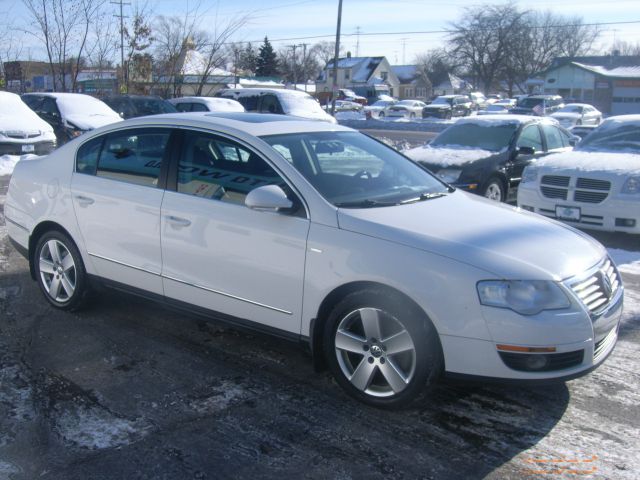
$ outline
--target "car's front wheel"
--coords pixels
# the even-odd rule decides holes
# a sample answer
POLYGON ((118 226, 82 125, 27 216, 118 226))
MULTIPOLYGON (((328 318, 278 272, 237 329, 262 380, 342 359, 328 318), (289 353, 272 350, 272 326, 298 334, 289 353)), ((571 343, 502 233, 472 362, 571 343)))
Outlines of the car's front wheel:
POLYGON ((405 300, 375 289, 352 292, 335 306, 327 322, 324 338, 324 348, 327 361, 338 383, 352 396, 368 404, 379 407, 395 408, 405 405, 419 397, 426 387, 434 382, 441 370, 441 350, 436 330, 427 318, 405 300))
POLYGON ((494 201, 501 202, 505 201, 506 196, 505 189, 501 180, 494 177, 489 179, 484 188, 483 193, 484 197, 494 201))
POLYGON ((381 120, 382 119, 385 117, 385 113, 384 112, 380 112, 378 116, 381 120))
POLYGON ((80 254, 72 240, 65 234, 54 230, 46 233, 40 238, 37 244, 33 259, 37 275, 38 283, 46 298, 53 306, 65 310, 71 310, 79 308, 85 301, 88 291, 86 272, 80 254))

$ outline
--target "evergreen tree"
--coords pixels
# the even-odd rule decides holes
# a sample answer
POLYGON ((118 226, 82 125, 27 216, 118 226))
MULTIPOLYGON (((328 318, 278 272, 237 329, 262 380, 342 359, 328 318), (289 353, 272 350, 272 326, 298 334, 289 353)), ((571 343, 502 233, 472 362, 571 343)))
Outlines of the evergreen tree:
POLYGON ((256 71, 258 58, 251 44, 252 43, 247 43, 246 48, 240 54, 240 64, 242 69, 254 72, 256 71))
POLYGON ((264 43, 260 46, 256 64, 256 76, 272 76, 277 74, 278 68, 277 56, 266 36, 265 35, 264 43))

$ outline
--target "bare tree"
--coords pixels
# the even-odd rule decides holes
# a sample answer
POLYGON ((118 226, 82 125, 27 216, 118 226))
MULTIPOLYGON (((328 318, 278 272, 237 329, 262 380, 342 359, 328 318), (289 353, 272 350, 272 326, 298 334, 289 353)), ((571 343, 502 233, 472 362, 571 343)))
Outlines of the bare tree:
MULTIPOLYGON (((321 66, 323 68, 330 62, 334 59, 335 51, 335 42, 326 41, 322 41, 313 45, 310 50, 309 53, 310 58, 314 58, 321 66)), ((345 50, 343 45, 340 45, 340 57, 344 54, 345 50)))
POLYGON ((640 56, 640 42, 636 42, 635 44, 625 41, 621 40, 616 40, 611 46, 608 53, 616 55, 625 56, 640 56))
POLYGON ((67 80, 69 76, 71 91, 75 90, 79 68, 84 54, 91 25, 95 20, 99 4, 99 0, 22 0, 31 18, 32 23, 37 29, 28 31, 45 44, 54 90, 66 91, 68 84, 67 80))
POLYGON ((436 48, 420 54, 416 55, 414 62, 425 74, 434 87, 447 80, 449 74, 457 74, 460 67, 454 56, 442 48, 436 48))

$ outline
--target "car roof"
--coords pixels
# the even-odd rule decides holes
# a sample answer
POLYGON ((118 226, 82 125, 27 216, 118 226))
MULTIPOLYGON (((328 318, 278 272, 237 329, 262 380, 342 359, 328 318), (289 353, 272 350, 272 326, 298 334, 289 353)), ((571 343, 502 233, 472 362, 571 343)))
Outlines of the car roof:
POLYGON ((494 123, 496 124, 513 123, 523 124, 528 123, 536 123, 557 124, 557 120, 546 117, 537 117, 525 115, 509 114, 495 114, 497 115, 477 116, 462 118, 456 122, 456 124, 467 123, 494 123))
POLYGON ((31 92, 23 94, 23 96, 44 96, 54 98, 69 98, 76 97, 80 96, 93 98, 99 100, 95 97, 85 94, 78 93, 46 92, 31 92))
POLYGON ((239 112, 185 112, 179 113, 162 114, 135 118, 109 125, 115 129, 120 129, 124 127, 145 126, 179 126, 201 128, 219 127, 239 130, 255 136, 262 136, 295 133, 339 131, 353 132, 353 129, 328 122, 303 119, 303 118, 285 115, 239 112))
POLYGON ((298 90, 289 89, 267 88, 238 88, 234 89, 226 89, 220 93, 231 93, 236 94, 240 96, 253 94, 268 93, 287 95, 307 96, 311 96, 309 93, 298 90))

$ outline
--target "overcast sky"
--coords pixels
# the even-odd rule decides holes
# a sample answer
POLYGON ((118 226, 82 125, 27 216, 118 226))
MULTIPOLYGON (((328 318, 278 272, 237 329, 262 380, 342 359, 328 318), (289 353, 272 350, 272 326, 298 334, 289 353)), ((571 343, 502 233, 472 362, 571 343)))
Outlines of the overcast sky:
MULTIPOLYGON (((368 56, 386 55, 392 64, 411 63, 417 53, 443 45, 447 35, 440 33, 414 33, 419 32, 438 32, 448 28, 451 22, 459 18, 465 7, 484 3, 471 0, 434 1, 428 0, 343 0, 342 43, 353 55, 368 56), (370 35, 382 32, 412 32, 381 35, 370 35)), ((235 40, 260 42, 266 34, 276 48, 287 45, 304 43, 313 44, 322 40, 332 40, 335 36, 338 0, 147 0, 156 14, 181 15, 198 4, 202 28, 213 28, 217 19, 223 19, 233 15, 251 14, 252 21, 236 35, 235 40)), ((534 2, 520 2, 521 8, 551 10, 559 14, 582 17, 585 23, 639 21, 634 24, 605 25, 598 44, 607 48, 616 38, 633 43, 640 42, 640 0, 538 0, 534 2)), ((17 20, 25 15, 24 8, 19 0, 0 0, 0 4, 10 9, 12 17, 17 20)))

